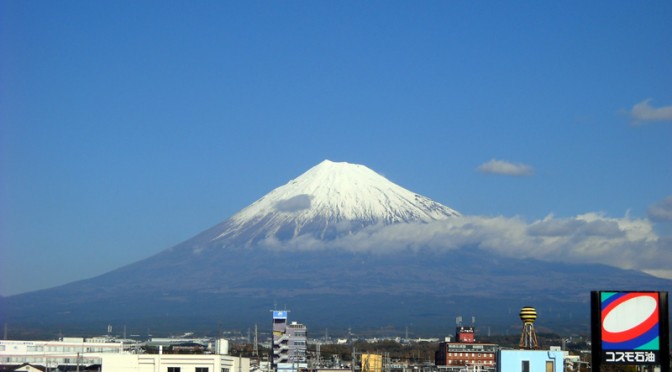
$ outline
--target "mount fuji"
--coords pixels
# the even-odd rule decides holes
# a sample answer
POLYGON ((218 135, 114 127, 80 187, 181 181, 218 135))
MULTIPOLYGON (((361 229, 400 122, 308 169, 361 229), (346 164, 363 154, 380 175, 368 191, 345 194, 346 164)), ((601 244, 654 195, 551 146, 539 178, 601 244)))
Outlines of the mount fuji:
POLYGON ((341 236, 356 233, 363 228, 374 224, 423 223, 459 216, 457 212, 430 199, 407 190, 391 182, 363 165, 333 162, 325 160, 289 183, 272 191, 232 217, 221 228, 222 232, 216 239, 232 239, 235 245, 243 244, 249 246, 269 238, 285 241, 307 234, 322 240, 332 240, 341 236))
POLYGON ((0 321, 27 332, 96 332, 110 323, 141 331, 176 332, 188 330, 212 331, 218 328, 247 328, 256 323, 269 321, 269 309, 283 307, 293 311, 292 317, 312 327, 344 329, 351 327, 369 330, 412 327, 419 332, 427 332, 439 336, 451 333, 454 316, 476 316, 484 327, 505 332, 518 325, 517 310, 526 304, 538 307, 540 326, 559 331, 589 331, 589 290, 618 288, 670 290, 672 281, 653 277, 637 271, 620 269, 600 264, 573 264, 518 258, 485 250, 476 242, 445 242, 434 232, 438 229, 458 229, 460 225, 452 223, 464 217, 455 210, 396 185, 365 166, 325 160, 286 184, 275 189, 223 222, 177 245, 147 258, 96 277, 45 290, 0 298, 0 321))

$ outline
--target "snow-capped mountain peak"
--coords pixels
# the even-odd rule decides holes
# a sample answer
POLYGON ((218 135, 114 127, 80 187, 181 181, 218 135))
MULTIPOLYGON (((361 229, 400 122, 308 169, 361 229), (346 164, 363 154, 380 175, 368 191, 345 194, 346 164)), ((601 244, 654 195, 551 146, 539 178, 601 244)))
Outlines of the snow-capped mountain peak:
POLYGON ((236 214, 223 224, 224 231, 217 238, 238 237, 252 241, 272 236, 282 241, 307 233, 325 239, 345 233, 351 233, 365 226, 376 224, 391 224, 405 222, 425 223, 459 216, 459 212, 401 187, 363 165, 324 160, 295 179, 269 193, 236 214))

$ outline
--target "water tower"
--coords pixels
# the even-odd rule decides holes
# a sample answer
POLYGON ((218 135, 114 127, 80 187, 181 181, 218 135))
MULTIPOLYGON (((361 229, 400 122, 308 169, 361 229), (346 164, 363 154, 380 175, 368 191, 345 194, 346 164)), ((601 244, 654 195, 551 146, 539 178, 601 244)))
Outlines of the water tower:
POLYGON ((533 350, 538 349, 538 344, 536 334, 534 327, 534 322, 537 318, 537 314, 536 309, 530 306, 526 306, 521 309, 519 316, 523 323, 523 327, 519 345, 520 349, 533 350))

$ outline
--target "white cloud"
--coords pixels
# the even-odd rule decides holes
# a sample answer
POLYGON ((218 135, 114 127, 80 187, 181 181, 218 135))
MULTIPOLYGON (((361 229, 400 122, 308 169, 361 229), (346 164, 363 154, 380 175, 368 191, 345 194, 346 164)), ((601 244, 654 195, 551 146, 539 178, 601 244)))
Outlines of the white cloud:
POLYGON ((647 99, 636 104, 635 104, 629 112, 633 125, 639 125, 646 122, 665 121, 672 121, 672 105, 656 108, 650 105, 651 99, 647 99))
POLYGON ((610 218, 595 212, 568 218, 557 218, 550 216, 540 220, 528 222, 518 217, 509 218, 505 217, 462 216, 426 224, 400 224, 387 226, 379 225, 368 227, 356 233, 331 242, 320 241, 309 236, 303 236, 288 242, 269 240, 264 242, 266 247, 276 249, 301 250, 332 249, 337 248, 355 251, 380 252, 426 249, 442 251, 472 246, 505 256, 574 263, 600 263, 627 269, 639 270, 656 275, 672 278, 672 238, 660 238, 654 231, 651 221, 646 219, 610 218))
POLYGON ((516 163, 495 159, 493 159, 479 166, 478 169, 480 172, 485 173, 505 175, 512 176, 528 176, 532 174, 533 170, 531 166, 524 164, 520 163, 516 163))
POLYGON ((301 194, 288 199, 281 200, 276 203, 275 207, 278 211, 289 212, 295 212, 311 208, 311 203, 312 197, 309 195, 301 194))
POLYGON ((649 218, 655 221, 672 221, 672 195, 650 206, 648 210, 648 214, 649 218))

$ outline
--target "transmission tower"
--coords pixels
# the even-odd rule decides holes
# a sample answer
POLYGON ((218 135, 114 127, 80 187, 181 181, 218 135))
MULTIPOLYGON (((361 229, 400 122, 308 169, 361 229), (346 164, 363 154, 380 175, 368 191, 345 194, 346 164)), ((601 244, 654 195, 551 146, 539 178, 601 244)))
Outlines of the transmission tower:
POLYGON ((258 357, 258 333, 257 324, 255 324, 254 331, 254 340, 253 351, 253 355, 254 357, 258 357))

